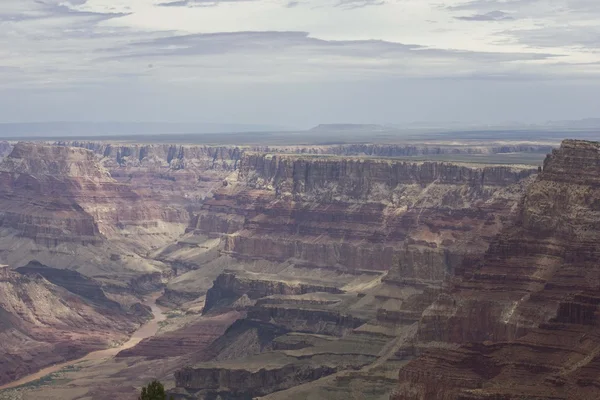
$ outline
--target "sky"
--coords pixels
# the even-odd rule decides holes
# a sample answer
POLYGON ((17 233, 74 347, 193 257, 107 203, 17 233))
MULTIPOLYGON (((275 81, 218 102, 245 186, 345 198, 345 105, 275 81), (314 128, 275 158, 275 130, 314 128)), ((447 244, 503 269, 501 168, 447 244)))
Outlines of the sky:
POLYGON ((303 129, 321 123, 389 123, 457 121, 484 123, 512 121, 532 122, 600 117, 600 2, 596 0, 73 0, 0 0, 0 122, 69 121, 152 121, 269 124, 303 129))

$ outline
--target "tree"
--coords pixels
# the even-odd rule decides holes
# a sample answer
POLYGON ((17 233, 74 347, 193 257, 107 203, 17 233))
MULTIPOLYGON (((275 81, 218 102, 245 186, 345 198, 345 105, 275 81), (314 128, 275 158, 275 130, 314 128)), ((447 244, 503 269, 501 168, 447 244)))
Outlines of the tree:
MULTIPOLYGON (((156 380, 154 380, 146 386, 142 388, 141 394, 137 400, 167 400, 167 398, 163 384, 156 380)), ((170 400, 173 400, 173 397, 171 395, 170 400)))

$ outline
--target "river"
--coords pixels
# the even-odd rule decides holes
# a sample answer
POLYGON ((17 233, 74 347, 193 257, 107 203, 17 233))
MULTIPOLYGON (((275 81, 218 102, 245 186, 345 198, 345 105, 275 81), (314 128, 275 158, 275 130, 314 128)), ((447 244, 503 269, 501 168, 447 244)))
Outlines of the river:
POLYGON ((160 293, 147 298, 143 303, 151 308, 154 318, 143 325, 136 331, 132 335, 128 341, 118 347, 92 352, 81 358, 59 364, 55 364, 13 382, 0 386, 0 390, 14 388, 32 382, 52 373, 58 372, 64 368, 84 361, 94 361, 112 358, 121 351, 136 346, 141 340, 155 335, 159 328, 159 323, 167 318, 161 309, 155 302, 160 295, 160 293))

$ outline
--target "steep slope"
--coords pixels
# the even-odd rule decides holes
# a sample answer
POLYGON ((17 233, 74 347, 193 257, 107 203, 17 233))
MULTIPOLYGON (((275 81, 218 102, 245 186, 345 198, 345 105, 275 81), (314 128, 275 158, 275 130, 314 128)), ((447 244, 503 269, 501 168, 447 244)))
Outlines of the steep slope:
POLYGON ((146 272, 158 272, 165 268, 159 263, 145 259, 146 253, 175 239, 181 234, 187 223, 187 215, 145 193, 136 191, 129 185, 115 181, 105 168, 101 166, 92 152, 82 149, 20 142, 0 164, 0 259, 8 264, 18 266, 36 258, 49 266, 80 268, 80 272, 90 275, 120 275, 133 277, 146 272))
POLYGON ((361 144, 264 146, 169 144, 145 144, 110 142, 72 141, 54 143, 60 146, 81 147, 94 152, 101 163, 117 181, 130 184, 136 190, 151 193, 153 197, 180 209, 184 213, 197 211, 203 199, 211 196, 225 178, 239 167, 244 152, 287 154, 355 156, 366 157, 412 157, 446 159, 484 159, 496 156, 500 159, 504 157, 506 162, 519 162, 510 159, 523 159, 529 162, 541 162, 544 156, 558 143, 550 142, 490 142, 474 141, 452 142, 435 141, 411 142, 392 144, 361 144))
POLYGON ((75 142, 60 142, 56 145, 86 148, 95 153, 101 165, 105 167, 118 182, 128 184, 138 192, 143 193, 162 203, 176 209, 188 218, 191 212, 196 211, 204 198, 211 195, 212 191, 222 183, 223 179, 235 170, 243 148, 235 146, 202 146, 167 144, 144 144, 100 142, 75 142))
POLYGON ((127 339, 128 335, 135 330, 147 315, 141 315, 133 310, 129 312, 121 309, 119 305, 109 301, 98 301, 92 302, 64 288, 51 283, 38 274, 30 271, 14 272, 5 267, 0 267, 0 384, 14 380, 52 364, 80 357, 91 351, 104 348, 127 339))
MULTIPOLYGON (((460 165, 446 163, 297 156, 244 153, 237 176, 231 176, 203 205, 192 221, 188 236, 177 245, 169 247, 159 257, 189 268, 202 264, 205 272, 214 271, 209 280, 194 288, 196 293, 206 290, 225 265, 230 269, 242 264, 244 270, 282 274, 284 269, 293 269, 292 275, 336 280, 338 284, 363 284, 379 277, 399 262, 415 278, 439 283, 473 253, 480 254, 508 216, 519 197, 526 180, 537 169, 526 167, 460 165)), ((184 276, 173 282, 183 288, 187 284, 184 276)))
POLYGON ((435 346, 439 343, 468 343, 455 349, 436 349, 427 352, 400 371, 401 383, 393 399, 514 399, 523 397, 539 399, 596 399, 600 388, 597 376, 600 348, 598 324, 598 294, 600 278, 600 143, 567 140, 545 160, 543 171, 528 189, 520 207, 519 217, 513 225, 506 227, 490 247, 481 265, 471 270, 425 312, 419 326, 419 339, 435 346))
MULTIPOLYGON (((446 279, 470 266, 480 257, 507 220, 511 218, 524 189, 538 168, 369 159, 261 154, 246 152, 241 159, 238 176, 230 176, 204 205, 192 222, 187 237, 161 254, 163 258, 192 270, 181 275, 168 285, 165 301, 196 310, 201 301, 188 301, 207 293, 203 311, 208 317, 235 311, 246 314, 205 351, 205 360, 177 373, 175 394, 183 398, 201 398, 219 395, 237 400, 282 391, 334 374, 343 374, 349 370, 365 370, 364 376, 386 375, 390 364, 397 370, 402 346, 414 336, 420 315, 435 299, 446 279), (241 379, 244 386, 235 385, 241 379)), ((347 388, 336 387, 336 381, 323 390, 347 396, 347 388)), ((391 388, 389 378, 383 391, 391 388)))

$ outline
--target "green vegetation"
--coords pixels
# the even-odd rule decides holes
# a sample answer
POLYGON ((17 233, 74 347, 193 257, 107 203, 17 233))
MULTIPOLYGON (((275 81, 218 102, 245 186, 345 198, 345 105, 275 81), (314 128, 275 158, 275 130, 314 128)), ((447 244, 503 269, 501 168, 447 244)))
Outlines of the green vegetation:
POLYGON ((181 311, 167 311, 165 314, 167 319, 182 317, 185 314, 181 311))
POLYGON ((165 321, 159 321, 158 324, 159 328, 163 328, 167 326, 168 324, 169 326, 169 321, 163 320, 165 321))
MULTIPOLYGON (((163 384, 156 380, 154 380, 146 386, 142 388, 141 394, 138 400, 167 400, 167 398, 163 384)), ((173 400, 173 397, 171 395, 170 400, 173 400)))

